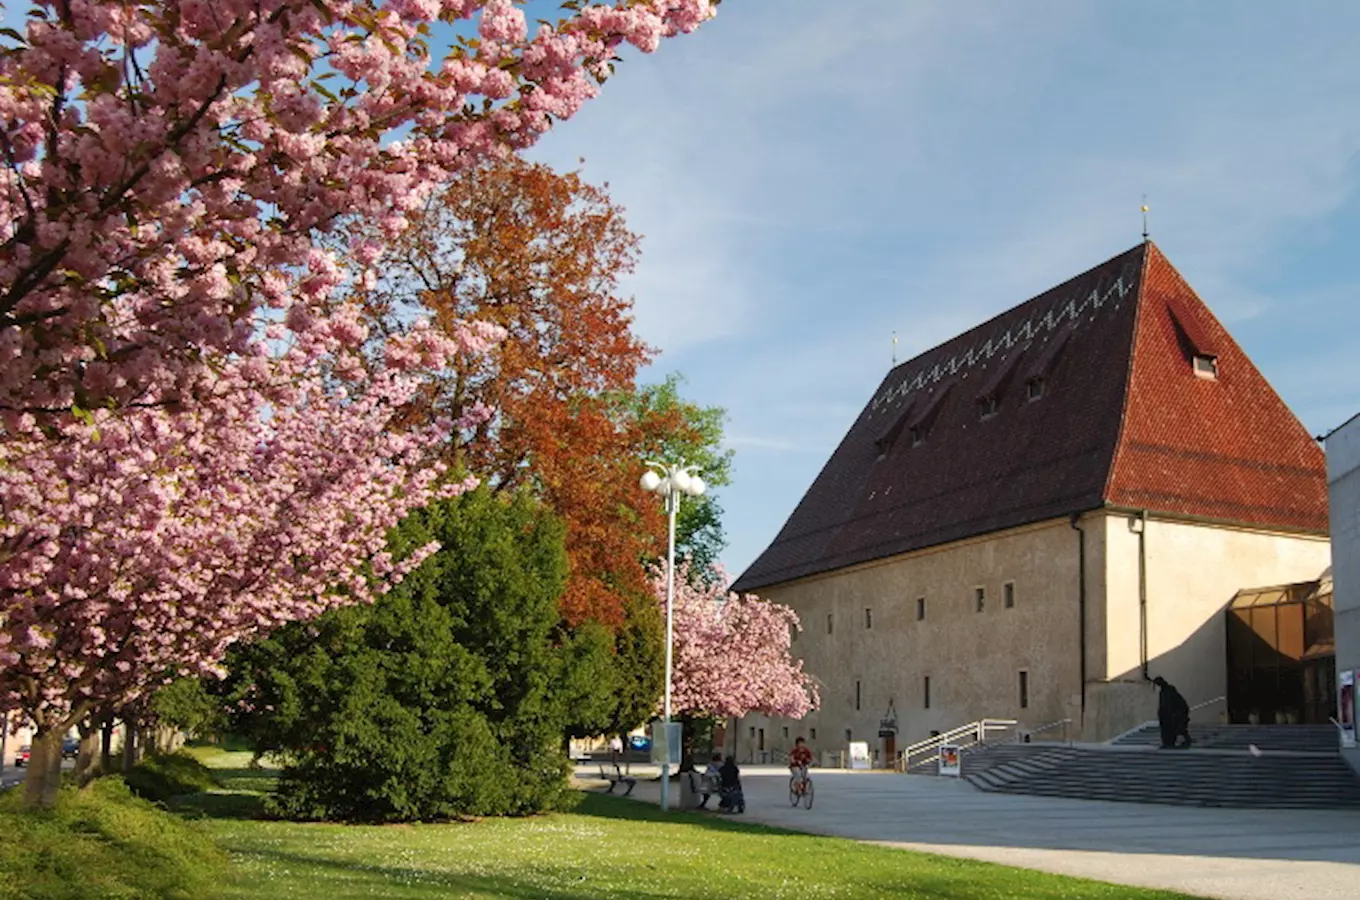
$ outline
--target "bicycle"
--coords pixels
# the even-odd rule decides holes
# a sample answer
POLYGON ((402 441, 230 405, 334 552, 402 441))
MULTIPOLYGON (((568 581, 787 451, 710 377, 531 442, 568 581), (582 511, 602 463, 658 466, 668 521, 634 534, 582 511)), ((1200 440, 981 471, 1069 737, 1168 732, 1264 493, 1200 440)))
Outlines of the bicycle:
POLYGON ((814 790, 813 783, 806 766, 798 766, 791 776, 789 785, 791 806, 795 808, 802 802, 807 810, 812 808, 814 797, 814 790))

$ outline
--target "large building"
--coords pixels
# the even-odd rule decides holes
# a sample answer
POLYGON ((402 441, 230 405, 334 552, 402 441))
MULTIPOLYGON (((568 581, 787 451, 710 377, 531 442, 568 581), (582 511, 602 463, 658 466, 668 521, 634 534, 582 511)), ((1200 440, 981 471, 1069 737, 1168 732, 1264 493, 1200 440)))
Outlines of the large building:
POLYGON ((1244 587, 1316 581, 1329 564, 1327 485, 1323 452, 1228 333, 1155 245, 1148 241, 891 370, 773 541, 733 586, 793 606, 804 624, 793 647, 822 686, 822 708, 801 722, 751 717, 738 724, 742 757, 776 756, 800 733, 821 750, 843 749, 850 740, 867 740, 882 759, 914 740, 984 717, 1014 718, 1029 730, 1070 719, 1072 733, 1090 740, 1107 739, 1152 717, 1157 699, 1148 677, 1165 676, 1207 717, 1227 716, 1226 609, 1244 587))
MULTIPOLYGON (((1326 439, 1331 508, 1336 646, 1336 667, 1346 688, 1342 686, 1338 715, 1351 737, 1355 736, 1360 708, 1357 704, 1360 688, 1355 682, 1360 679, 1360 414, 1331 433, 1326 439)), ((1342 752, 1353 768, 1360 772, 1360 751, 1353 740, 1347 740, 1342 752)))

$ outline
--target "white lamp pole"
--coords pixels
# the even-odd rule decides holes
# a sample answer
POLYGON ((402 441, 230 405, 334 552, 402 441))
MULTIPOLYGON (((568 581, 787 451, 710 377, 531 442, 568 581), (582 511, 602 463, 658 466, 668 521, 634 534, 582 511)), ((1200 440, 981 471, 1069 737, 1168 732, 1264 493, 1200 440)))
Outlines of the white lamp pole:
POLYGON ((697 497, 704 493, 705 485, 702 479, 680 464, 670 466, 648 461, 649 470, 642 476, 640 484, 644 490, 662 495, 668 519, 665 672, 663 714, 663 722, 668 744, 666 756, 662 763, 661 776, 660 809, 664 811, 669 810, 670 738, 672 661, 673 657, 673 617, 676 519, 681 494, 697 497))

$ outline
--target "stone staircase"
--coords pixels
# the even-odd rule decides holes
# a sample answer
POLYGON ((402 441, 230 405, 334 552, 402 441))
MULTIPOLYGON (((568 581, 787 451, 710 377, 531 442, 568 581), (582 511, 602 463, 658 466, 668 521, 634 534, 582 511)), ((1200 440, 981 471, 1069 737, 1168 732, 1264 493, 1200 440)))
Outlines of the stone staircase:
POLYGON ((1334 728, 1329 737, 1312 726, 1207 726, 1191 732, 1197 742, 1192 750, 1162 750, 1139 731, 1126 735, 1111 745, 996 744, 979 748, 963 757, 962 772, 967 781, 983 791, 1067 798, 1232 808, 1360 808, 1360 779, 1339 756, 1334 728), (1245 750, 1254 745, 1261 755, 1245 750))
MULTIPOLYGON (((1336 753, 1339 749, 1338 729, 1331 725, 1199 725, 1192 721, 1190 731, 1194 749, 1212 749, 1248 751, 1252 745, 1266 752, 1275 751, 1319 753, 1336 753)), ((1160 731, 1154 722, 1114 739, 1111 745, 1156 748, 1160 746, 1160 731)))

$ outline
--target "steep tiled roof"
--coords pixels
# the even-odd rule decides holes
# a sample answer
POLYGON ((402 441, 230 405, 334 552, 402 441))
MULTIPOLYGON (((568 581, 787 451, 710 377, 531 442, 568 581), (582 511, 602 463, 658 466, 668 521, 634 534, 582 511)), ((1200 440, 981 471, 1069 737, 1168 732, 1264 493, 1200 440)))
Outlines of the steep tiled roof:
POLYGON ((1326 533, 1328 515, 1324 452, 1231 337, 1155 245, 1150 247, 1140 298, 1132 368, 1122 432, 1106 492, 1110 504, 1254 525, 1326 533), (1191 359, 1197 353, 1215 357, 1219 375, 1213 380, 1193 377, 1191 359))
POLYGON ((748 590, 1019 525, 1110 505, 1248 524, 1326 533, 1326 488, 1322 455, 1305 430, 1156 247, 1146 242, 890 371, 771 545, 733 585, 748 590), (1218 380, 1198 378, 1191 363, 1196 353, 1217 358, 1218 380))

